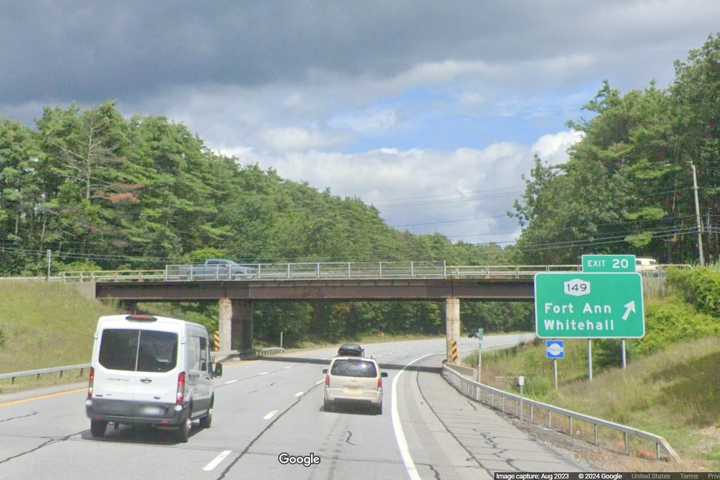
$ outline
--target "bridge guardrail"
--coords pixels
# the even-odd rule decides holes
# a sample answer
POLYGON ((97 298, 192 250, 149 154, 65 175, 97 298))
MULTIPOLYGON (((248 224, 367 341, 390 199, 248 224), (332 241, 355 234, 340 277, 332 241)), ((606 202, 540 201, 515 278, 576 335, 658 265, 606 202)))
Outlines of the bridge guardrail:
POLYGON ((5 373, 0 373, 0 380, 10 380, 13 384, 17 378, 28 377, 35 376, 38 380, 41 375, 58 374, 62 379, 64 372, 79 370, 79 377, 83 376, 85 370, 90 369, 90 364, 80 364, 78 365, 63 366, 57 367, 53 367, 38 369, 5 373))
MULTIPOLYGON (((266 263, 238 265, 234 271, 218 266, 196 265, 167 265, 164 269, 100 271, 74 271, 62 272, 49 278, 43 277, 0 277, 0 280, 15 281, 39 281, 80 282, 161 281, 176 282, 199 281, 249 281, 316 280, 381 280, 418 279, 527 278, 532 278, 536 273, 552 271, 580 271, 582 266, 572 264, 558 265, 448 265, 444 262, 384 262, 324 262, 284 263, 276 264, 266 263)), ((644 277, 663 277, 666 268, 690 268, 687 264, 658 265, 658 270, 641 272, 644 277)))
POLYGON ((655 458, 660 459, 666 458, 679 463, 680 458, 664 437, 655 434, 606 420, 559 407, 495 388, 475 381, 454 370, 451 366, 443 365, 442 374, 446 381, 465 396, 485 404, 508 415, 516 417, 521 421, 534 425, 543 425, 547 428, 557 432, 569 435, 572 440, 578 439, 586 441, 601 448, 612 449, 600 443, 599 428, 603 428, 621 433, 623 438, 624 453, 630 455, 633 451, 631 444, 631 437, 655 444, 655 458), (582 438, 583 432, 577 422, 582 422, 592 427, 592 439, 582 438), (553 414, 561 418, 566 419, 567 431, 557 421, 553 424, 553 414))

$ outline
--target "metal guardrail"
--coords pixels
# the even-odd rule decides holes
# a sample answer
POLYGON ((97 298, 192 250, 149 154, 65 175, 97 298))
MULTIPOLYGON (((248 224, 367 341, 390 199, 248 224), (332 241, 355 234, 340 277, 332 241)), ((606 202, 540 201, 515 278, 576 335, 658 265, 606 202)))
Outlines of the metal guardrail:
POLYGON ((634 452, 631 446, 631 437, 652 443, 655 447, 655 455, 657 459, 667 458, 679 463, 680 458, 664 437, 655 434, 613 422, 534 400, 477 382, 456 371, 448 365, 443 365, 442 376, 455 388, 465 396, 485 404, 504 413, 518 418, 522 421, 534 425, 543 425, 547 428, 557 432, 568 434, 572 440, 585 440, 594 445, 602 448, 611 449, 601 444, 599 433, 599 427, 621 433, 623 438, 624 453, 628 455, 634 452), (582 422, 592 427, 592 437, 588 439, 582 437, 583 432, 578 422, 582 422), (566 432, 558 422, 558 418, 567 420, 562 422, 568 426, 566 432))
MULTIPOLYGON (((382 262, 327 262, 305 263, 282 263, 276 264, 266 263, 235 265, 231 268, 219 265, 168 265, 162 270, 72 271, 62 272, 49 278, 43 277, 0 277, 0 280, 78 282, 165 281, 172 282, 217 281, 343 280, 408 279, 425 279, 524 278, 531 278, 538 272, 581 271, 581 266, 573 264, 557 265, 466 265, 452 266, 442 262, 382 262)), ((690 268, 687 264, 657 265, 657 270, 640 271, 644 277, 662 277, 666 268, 690 268)))
POLYGON ((173 282, 204 281, 236 281, 327 280, 419 279, 478 278, 531 278, 535 273, 550 271, 576 271, 580 269, 580 265, 521 265, 473 266, 449 266, 442 262, 412 262, 345 262, 289 263, 274 264, 266 263, 237 265, 231 269, 218 266, 196 265, 167 265, 165 270, 66 272, 51 278, 63 282, 106 281, 142 281, 159 280, 173 282))
POLYGON ((39 379, 41 375, 58 374, 61 379, 63 376, 64 372, 79 370, 79 377, 83 376, 85 370, 90 368, 90 364, 82 364, 78 365, 75 365, 45 368, 32 370, 4 373, 0 374, 0 380, 10 380, 13 384, 16 378, 29 377, 34 376, 39 379))
POLYGON ((268 347, 262 349, 256 350, 256 354, 259 356, 269 356, 274 355, 285 352, 285 349, 280 347, 268 347))
MULTIPOLYGON (((83 377, 85 370, 90 368, 91 364, 80 364, 74 365, 37 369, 24 371, 20 371, 4 373, 0 373, 0 381, 9 380, 14 383, 17 378, 30 377, 34 376, 39 379, 41 375, 57 374, 61 379, 65 372, 79 370, 79 377, 83 377)), ((283 353, 286 349, 279 347, 267 347, 255 351, 256 356, 268 356, 283 353)), ((229 356, 234 354, 237 355, 238 351, 230 352, 212 352, 214 357, 224 355, 229 356)))

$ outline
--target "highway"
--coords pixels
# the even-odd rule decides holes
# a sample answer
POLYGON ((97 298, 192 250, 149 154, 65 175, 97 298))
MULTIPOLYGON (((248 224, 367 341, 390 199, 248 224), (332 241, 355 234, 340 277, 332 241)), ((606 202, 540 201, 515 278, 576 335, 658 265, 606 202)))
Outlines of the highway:
MULTIPOLYGON (((20 399, 0 398, 0 479, 34 478, 119 480, 159 478, 186 479, 466 479, 491 478, 493 471, 574 471, 582 469, 567 456, 539 444, 492 411, 459 395, 439 374, 409 369, 388 369, 389 377, 384 380, 384 413, 378 416, 361 410, 322 411, 322 360, 331 358, 335 349, 321 349, 248 362, 227 362, 223 377, 216 379, 216 405, 212 429, 194 429, 188 444, 176 443, 171 432, 149 430, 109 429, 105 439, 93 439, 89 432, 89 422, 84 413, 85 388, 20 399), (294 455, 317 455, 321 463, 309 466, 281 464, 277 457, 284 452, 294 455)), ((382 364, 439 366, 444 354, 444 341, 437 339, 367 345, 367 351, 382 364)), ((522 334, 485 337, 487 347, 511 346, 521 340, 522 334)), ((474 342, 466 339, 461 344, 467 353, 474 342)))

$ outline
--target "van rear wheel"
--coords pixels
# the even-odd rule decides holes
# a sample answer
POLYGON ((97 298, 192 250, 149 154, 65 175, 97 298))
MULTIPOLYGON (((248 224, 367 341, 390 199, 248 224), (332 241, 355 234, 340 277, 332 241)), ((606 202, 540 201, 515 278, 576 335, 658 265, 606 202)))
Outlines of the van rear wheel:
POLYGON ((192 420, 189 411, 187 416, 182 422, 179 426, 176 435, 179 442, 183 443, 187 443, 189 439, 190 433, 192 426, 192 420))
POLYGON ((91 420, 91 433, 93 437, 100 438, 105 436, 106 429, 108 421, 96 420, 91 420))
POLYGON ((199 423, 201 428, 205 428, 206 429, 211 427, 212 423, 213 408, 211 406, 208 411, 207 415, 204 416, 200 418, 200 422, 199 423))

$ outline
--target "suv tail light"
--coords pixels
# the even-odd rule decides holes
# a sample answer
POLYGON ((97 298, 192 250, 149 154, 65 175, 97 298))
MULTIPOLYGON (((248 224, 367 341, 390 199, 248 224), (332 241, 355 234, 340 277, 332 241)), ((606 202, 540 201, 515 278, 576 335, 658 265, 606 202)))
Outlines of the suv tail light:
POLYGON ((88 386, 87 399, 91 399, 92 398, 94 383, 95 372, 93 367, 90 367, 89 372, 89 381, 88 386))
POLYGON ((176 400, 176 405, 182 406, 184 402, 186 382, 186 372, 180 372, 178 375, 177 389, 176 400))
POLYGON ((327 374, 325 376, 325 386, 330 386, 330 376, 331 375, 327 374))
POLYGON ((379 389, 383 388, 383 386, 382 377, 378 377, 377 380, 377 389, 379 389))

